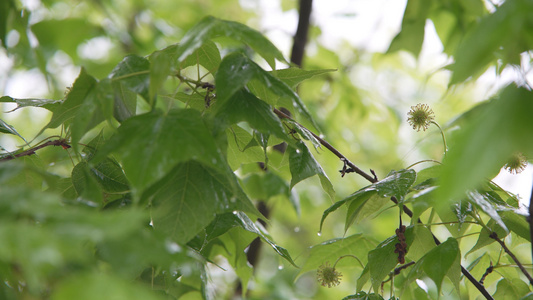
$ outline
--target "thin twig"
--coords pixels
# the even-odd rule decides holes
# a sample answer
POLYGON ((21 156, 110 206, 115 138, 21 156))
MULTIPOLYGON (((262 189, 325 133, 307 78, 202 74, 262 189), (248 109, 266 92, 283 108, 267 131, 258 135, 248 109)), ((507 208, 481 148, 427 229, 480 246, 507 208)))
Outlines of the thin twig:
POLYGON ((518 259, 505 244, 498 236, 496 232, 493 232, 488 236, 495 240, 501 245, 504 250, 514 261, 520 269, 525 276, 526 276, 532 286, 533 284, 533 279, 529 273, 527 272, 525 268, 518 259))
POLYGON ((67 143, 65 139, 60 139, 56 140, 48 141, 42 144, 24 151, 4 158, 0 159, 0 162, 8 161, 17 158, 25 156, 33 155, 38 150, 48 146, 61 146, 65 149, 71 148, 71 146, 67 143))
POLYGON ((482 284, 484 284, 484 281, 489 274, 493 272, 494 268, 493 263, 492 265, 492 261, 491 260, 490 265, 486 270, 484 274, 483 274, 481 279, 478 281, 482 284))
MULTIPOLYGON (((274 108, 274 112, 282 119, 288 119, 293 121, 305 129, 315 137, 323 146, 329 150, 345 163, 357 173, 369 181, 369 182, 374 183, 378 181, 378 179, 368 174, 359 168, 345 157, 345 156, 323 139, 309 130, 305 127, 295 121, 287 115, 280 111, 274 108)), ((481 283, 474 278, 466 268, 461 265, 461 271, 464 276, 475 286, 486 299, 490 300, 494 300, 494 299, 481 283)), ((413 218, 413 212, 403 204, 403 210, 409 217, 413 218)), ((437 246, 441 244, 440 240, 433 234, 432 235, 434 240, 437 246)), ((394 197, 391 197, 391 201, 398 204, 398 200, 394 197)), ((418 223, 422 223, 420 219, 418 219, 418 223)))
POLYGON ((394 269, 394 275, 396 275, 400 274, 401 271, 414 264, 416 263, 413 261, 410 262, 399 267, 394 269))
POLYGON ((274 113, 276 113, 280 118, 285 119, 291 120, 303 128, 307 129, 307 131, 317 139, 320 143, 322 145, 329 150, 339 158, 345 162, 351 168, 357 173, 372 183, 377 182, 377 180, 373 177, 362 170, 350 161, 342 154, 340 152, 319 136, 314 133, 295 121, 290 117, 281 111, 274 108, 274 113))

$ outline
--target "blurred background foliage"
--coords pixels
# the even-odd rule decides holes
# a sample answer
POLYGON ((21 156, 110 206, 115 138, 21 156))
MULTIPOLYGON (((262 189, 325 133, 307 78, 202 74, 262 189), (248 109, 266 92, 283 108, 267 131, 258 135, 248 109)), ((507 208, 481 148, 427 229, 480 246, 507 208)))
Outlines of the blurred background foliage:
MULTIPOLYGON (((477 68, 474 78, 460 85, 449 86, 450 80, 459 82, 467 78, 451 78, 451 73, 446 67, 462 39, 479 20, 493 10, 495 5, 488 1, 410 1, 401 22, 402 9, 391 13, 399 15, 391 21, 377 11, 378 25, 353 28, 351 21, 366 17, 353 10, 342 8, 364 6, 366 1, 346 1, 330 14, 327 22, 345 22, 344 33, 333 38, 326 35, 324 18, 313 17, 303 69, 337 69, 307 81, 298 86, 298 92, 317 122, 324 138, 364 170, 373 169, 381 179, 391 170, 404 168, 422 159, 442 159, 441 134, 433 127, 427 132, 414 132, 406 122, 408 108, 421 102, 431 105, 439 124, 448 124, 456 116, 497 92, 498 88, 517 78, 515 71, 504 68, 506 62, 530 65, 529 54, 519 55, 530 46, 515 45, 514 52, 501 51, 504 64, 494 59, 477 68), (362 43, 349 42, 346 36, 355 31, 365 31, 369 37, 385 22, 385 34, 376 35, 387 47, 370 47, 362 43)), ((0 35, 3 45, 0 49, 0 94, 20 98, 62 99, 82 67, 97 78, 104 78, 128 53, 143 56, 180 41, 186 31, 207 15, 243 23, 264 33, 288 58, 295 28, 298 4, 296 0, 267 1, 251 0, 93 0, 87 1, 65 0, 3 0, 0 4, 0 35), (288 27, 283 18, 291 19, 288 27)), ((272 210, 268 230, 278 244, 286 248, 301 267, 309 251, 309 247, 334 238, 360 233, 370 238, 368 244, 361 244, 364 250, 392 235, 398 222, 396 210, 386 210, 373 220, 366 220, 353 226, 345 233, 342 211, 327 220, 323 231, 318 235, 318 221, 332 200, 320 189, 318 178, 314 177, 296 185, 295 190, 300 200, 300 216, 296 213, 290 203, 280 196, 269 198, 267 204, 272 210)), ((353 293, 362 268, 347 258, 337 265, 343 276, 341 285, 331 290, 317 284, 315 270, 302 273, 268 249, 263 249, 251 288, 250 299, 338 299, 353 293)), ((10 112, 16 105, 3 103, 0 118, 15 128, 28 142, 61 133, 56 129, 48 129, 36 136, 51 117, 47 110, 36 108, 23 108, 10 112)), ((336 157, 321 148, 313 153, 333 183, 338 200, 367 185, 363 178, 350 174, 341 179, 339 171, 343 166, 336 157)), ((236 276, 227 263, 221 259, 208 268, 208 292, 217 299, 230 298, 234 291, 236 276)), ((87 247, 78 243, 74 249, 66 249, 63 244, 71 244, 76 232, 57 234, 58 228, 44 228, 40 239, 51 239, 67 252, 48 258, 82 256, 87 247)), ((67 176, 72 164, 67 154, 48 148, 39 153, 44 162, 54 162, 44 167, 51 173, 67 176)), ((65 297, 81 282, 92 282, 103 288, 93 295, 104 294, 106 283, 126 284, 118 278, 93 278, 91 274, 64 283, 59 297, 65 297)), ((123 247, 130 247, 131 240, 150 242, 142 233, 142 227, 130 226, 130 232, 116 234, 123 240, 115 240, 109 255, 123 247)), ((20 139, 3 134, 0 138, 0 145, 10 152, 25 142, 20 139)), ((100 243, 102 239, 113 239, 114 232, 96 233, 91 243, 100 243)), ((461 245, 466 249, 471 248, 477 239, 464 238, 461 245)), ((36 281, 54 271, 42 269, 44 273, 34 273, 36 281)), ((431 295, 421 294, 428 299, 437 299, 434 286, 431 295)), ((114 230, 119 230, 121 219, 113 219, 114 230)), ((371 6, 381 10, 392 1, 381 1, 381 6, 371 6)), ((132 254, 132 260, 148 254, 141 252, 132 254)), ((75 220, 75 216, 58 216, 62 220, 75 220)), ((182 299, 196 299, 198 293, 192 293, 182 299)), ((527 80, 529 70, 522 69, 523 80, 527 80)), ((92 224, 109 220, 84 220, 92 224)), ((324 1, 315 0, 315 5, 324 6, 324 1)), ((17 228, 21 236, 25 236, 24 228, 17 228)), ((131 296, 141 299, 143 291, 131 296)), ((256 165, 242 166, 243 172, 256 165)), ((91 265, 91 261, 78 260, 82 264, 91 265)), ((191 257, 186 263, 195 264, 195 258, 191 257)), ((468 288, 463 285, 464 295, 469 295, 468 288)), ((38 214, 38 211, 24 211, 25 214, 38 214)), ((290 180, 290 174, 284 172, 285 179, 290 180)), ((127 215, 124 220, 139 217, 127 215)), ((283 165, 283 158, 278 157, 279 164, 283 165)), ((376 42, 369 38, 368 45, 376 42)), ((524 34, 516 30, 513 35, 524 34)), ((152 254, 159 255, 158 248, 152 254)))

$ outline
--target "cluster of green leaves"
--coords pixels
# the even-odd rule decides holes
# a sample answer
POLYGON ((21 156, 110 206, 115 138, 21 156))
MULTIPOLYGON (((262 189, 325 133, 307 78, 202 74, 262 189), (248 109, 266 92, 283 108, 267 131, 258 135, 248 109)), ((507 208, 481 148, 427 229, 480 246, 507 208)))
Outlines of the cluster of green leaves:
POLYGON ((416 56, 421 52, 427 20, 431 20, 444 47, 444 53, 454 56, 455 63, 449 67, 453 72, 450 84, 458 84, 472 77, 477 78, 486 71, 489 66, 497 66, 500 72, 508 65, 521 65, 521 53, 530 51, 533 47, 532 33, 527 29, 533 26, 533 20, 530 13, 533 8, 530 0, 506 1, 498 7, 492 7, 493 13, 488 12, 485 1, 471 0, 463 1, 459 0, 439 1, 409 0, 403 18, 401 32, 395 37, 390 46, 389 52, 396 51, 401 49, 409 51, 416 56))
MULTIPOLYGON (((0 98, 0 102, 15 103, 17 108, 36 107, 51 111, 52 119, 40 130, 41 135, 60 127, 59 145, 71 144, 72 149, 33 146, 14 126, 0 120, 0 132, 23 140, 23 148, 1 153, 0 172, 0 274, 5 284, 0 289, 2 299, 37 297, 56 299, 157 299, 189 297, 209 298, 207 266, 217 264, 219 256, 225 257, 241 281, 244 295, 255 270, 247 263, 246 248, 258 237, 288 264, 297 265, 290 252, 275 242, 262 225, 254 221, 262 217, 251 199, 282 198, 299 214, 301 205, 292 187, 316 174, 323 190, 333 201, 336 197, 333 185, 313 154, 321 142, 305 127, 291 119, 280 119, 273 109, 283 107, 308 128, 319 127, 294 89, 303 81, 333 71, 278 67, 288 64, 279 50, 260 33, 240 23, 207 17, 189 30, 180 42, 143 56, 128 55, 103 74, 84 67, 63 100, 0 98), (272 147, 283 142, 289 148, 281 154, 272 147), (29 155, 31 149, 38 149, 39 156, 29 155)), ((346 208, 345 233, 357 223, 380 217, 390 210, 411 210, 410 222, 405 221, 406 266, 398 266, 397 245, 400 241, 397 233, 384 240, 359 233, 318 243, 305 256, 298 276, 313 272, 326 262, 338 261, 337 267, 350 269, 359 275, 352 289, 358 291, 344 299, 383 299, 385 286, 390 286, 390 298, 400 294, 403 299, 432 299, 443 293, 460 296, 480 293, 461 276, 462 266, 478 280, 492 264, 499 275, 489 274, 484 284, 497 299, 528 299, 531 291, 512 261, 491 238, 492 232, 512 246, 530 244, 529 225, 520 211, 517 199, 489 181, 514 151, 533 157, 533 147, 528 138, 533 130, 528 114, 533 96, 529 89, 511 86, 504 89, 499 95, 457 118, 453 126, 460 126, 441 165, 420 170, 406 169, 395 171, 331 205, 322 215, 320 230, 340 208, 346 208), (421 287, 420 280, 434 286, 429 292, 421 287), (461 242, 472 235, 471 244, 461 242)), ((533 48, 527 27, 532 21, 528 0, 507 1, 489 14, 481 1, 431 1, 408 0, 401 30, 388 51, 406 49, 418 56, 422 45, 427 18, 433 21, 447 53, 455 57, 450 84, 458 84, 483 72, 490 65, 516 64, 522 52, 533 48)), ((36 65, 46 74, 46 49, 60 42, 65 51, 73 54, 80 41, 95 34, 82 20, 41 21, 31 27, 43 47, 31 48, 25 34, 17 48, 9 51, 37 59, 36 65), (50 31, 88 29, 72 36, 78 40, 55 40, 50 31)), ((23 33, 29 25, 27 17, 17 15, 14 0, 1 3, 0 36, 5 45, 8 26, 23 33)))
MULTIPOLYGON (((457 118, 446 127, 458 129, 453 134, 450 150, 445 156, 441 165, 416 172, 410 169, 391 172, 385 179, 374 183, 335 203, 324 212, 320 227, 329 215, 341 207, 346 207, 345 232, 353 224, 381 214, 396 203, 401 211, 406 206, 411 213, 410 223, 405 233, 407 247, 407 262, 414 264, 407 270, 398 269, 398 255, 391 255, 399 241, 395 234, 375 247, 367 248, 368 257, 358 257, 365 265, 356 286, 359 292, 369 280, 374 292, 382 291, 385 278, 404 297, 418 299, 430 297, 412 282, 416 279, 430 278, 439 295, 447 283, 451 283, 445 293, 461 294, 461 263, 478 280, 486 275, 487 262, 496 263, 500 277, 483 282, 495 299, 529 299, 532 290, 522 279, 524 275, 521 271, 503 271, 515 264, 529 262, 531 258, 523 255, 517 261, 488 245, 495 241, 491 234, 515 246, 525 244, 531 247, 530 226, 517 198, 486 179, 495 177, 513 153, 523 153, 527 158, 533 155, 530 139, 533 129, 527 120, 532 109, 533 94, 530 87, 507 86, 496 96, 476 106, 457 118), (447 240, 441 243, 431 231, 435 224, 446 227, 447 240), (460 247, 463 237, 472 235, 477 239, 462 252, 460 247), (471 253, 481 253, 474 261, 468 258, 471 253), (516 289, 510 288, 512 282, 516 284, 516 289), (446 276, 450 281, 443 281, 446 276)), ((433 22, 447 54, 453 55, 455 62, 448 68, 453 72, 449 84, 456 85, 485 72, 489 66, 497 66, 500 73, 507 65, 528 70, 530 62, 521 62, 521 56, 528 55, 533 47, 530 32, 526 32, 532 21, 531 1, 506 1, 489 13, 481 1, 408 1, 400 33, 392 41, 389 52, 405 49, 417 56, 421 50, 427 19, 433 22)), ((319 259, 311 259, 307 264, 320 265, 319 259)), ((370 295, 361 294, 361 299, 370 299, 370 295)), ((319 252, 326 243, 315 247, 319 252)))
MULTIPOLYGON (((15 99, 5 95, 0 101, 16 103, 20 107, 31 106, 44 107, 52 112, 52 118, 42 130, 61 127, 64 134, 59 138, 70 143, 73 166, 67 178, 48 171, 41 157, 26 156, 1 165, 3 211, 1 240, 8 241, 1 246, 3 278, 8 284, 2 287, 2 294, 8 299, 27 294, 50 295, 53 299, 96 298, 104 293, 124 298, 160 299, 146 287, 176 298, 192 290, 206 297, 205 264, 220 254, 226 257, 242 281, 245 293, 253 268, 247 264, 245 249, 252 240, 259 237, 290 264, 296 265, 287 250, 276 244, 264 229, 256 225, 252 220, 261 217, 248 195, 265 199, 278 195, 285 196, 297 210, 299 201, 291 195, 292 186, 316 174, 332 198, 334 193, 331 183, 295 129, 297 122, 283 122, 273 112, 274 107, 284 104, 293 115, 312 120, 304 104, 291 87, 308 78, 328 71, 307 71, 296 68, 275 70, 276 61, 287 63, 280 52, 260 33, 239 23, 207 17, 188 32, 180 43, 155 52, 146 57, 131 55, 125 57, 106 78, 96 79, 83 69, 63 101, 15 99), (237 51, 221 57, 219 47, 211 40, 222 36, 232 38, 250 47, 269 64, 273 71, 266 71, 243 52, 237 51), (268 160, 272 144, 288 143, 288 162, 268 160), (233 173, 244 164, 255 165, 262 161, 270 170, 243 171, 244 177, 241 182, 233 173), (125 289, 124 277, 146 281, 145 286, 125 289), (185 77, 193 67, 199 77, 193 80, 185 77), (118 283, 102 289, 107 279, 118 283), (283 172, 293 175, 289 186, 283 172), (176 85, 177 77, 186 88, 176 85), (10 202, 20 197, 15 206, 10 202)), ((32 148, 24 147, 17 151, 3 153, 1 157, 8 159, 32 148)), ((3 132, 21 137, 11 125, 2 124, 3 132)), ((304 127, 298 127, 302 139, 312 137, 304 127)))

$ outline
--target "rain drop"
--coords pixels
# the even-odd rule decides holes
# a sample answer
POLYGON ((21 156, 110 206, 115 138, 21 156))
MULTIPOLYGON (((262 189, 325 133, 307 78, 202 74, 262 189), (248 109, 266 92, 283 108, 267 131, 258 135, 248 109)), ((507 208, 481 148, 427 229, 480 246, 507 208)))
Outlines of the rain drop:
POLYGON ((279 265, 278 268, 278 270, 283 270, 284 268, 284 266, 283 265, 279 265))
POLYGON ((235 216, 236 215, 238 214, 238 210, 237 212, 236 210, 232 212, 235 216))
POLYGON ((301 151, 298 149, 296 149, 296 153, 300 153, 301 151))
POLYGON ((300 227, 295 227, 294 230, 294 232, 300 232, 300 227))
POLYGON ((316 233, 318 234, 316 235, 321 236, 321 232, 320 231, 316 233))

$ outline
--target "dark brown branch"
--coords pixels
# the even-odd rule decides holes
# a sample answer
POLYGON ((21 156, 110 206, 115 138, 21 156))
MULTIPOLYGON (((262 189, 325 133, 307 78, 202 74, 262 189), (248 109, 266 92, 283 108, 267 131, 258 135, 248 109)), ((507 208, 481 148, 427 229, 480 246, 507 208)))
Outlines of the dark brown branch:
POLYGON ((399 275, 401 271, 415 264, 415 261, 412 261, 408 263, 400 266, 400 267, 395 268, 393 272, 392 273, 394 276, 399 275))
MULTIPOLYGON (((357 173, 369 181, 369 182, 374 183, 378 181, 377 177, 373 171, 372 173, 374 177, 363 171, 350 161, 343 155, 337 150, 327 142, 314 133, 307 129, 307 131, 313 135, 323 146, 329 150, 345 163, 357 173)), ((475 286, 486 299, 490 300, 494 300, 493 298, 483 285, 472 276, 468 270, 461 265, 461 271, 464 276, 475 286)), ((274 108, 274 112, 282 119, 287 119, 294 120, 282 112, 274 108)), ((403 204, 403 210, 409 217, 413 218, 413 212, 403 204)), ((441 244, 441 243, 437 237, 432 234, 434 240, 437 246, 441 244)), ((391 201, 398 205, 398 200, 394 197, 391 197, 391 201)), ((420 218, 417 222, 422 224, 420 218)), ((299 125, 303 128, 305 128, 300 123, 299 125)))
POLYGON ((490 265, 486 270, 484 274, 483 274, 481 279, 478 281, 482 284, 484 284, 484 281, 489 274, 493 272, 494 267, 492 263, 492 262, 491 260, 490 265))
POLYGON ((504 250, 515 262, 522 272, 527 278, 529 281, 532 286, 533 284, 533 279, 529 273, 527 272, 525 268, 518 259, 505 244, 498 236, 496 232, 493 232, 488 236, 495 240, 501 245, 504 250))
POLYGON ((48 141, 42 144, 24 151, 4 158, 0 159, 0 162, 8 161, 17 158, 25 156, 33 155, 38 150, 48 146, 61 146, 65 149, 67 149, 71 147, 64 139, 60 139, 56 140, 48 141))
MULTIPOLYGON (((307 131, 314 136, 320 143, 322 145, 329 150, 348 165, 356 173, 362 176, 369 181, 373 183, 378 181, 376 179, 359 168, 349 160, 337 150, 326 141, 314 133, 309 130, 307 131)), ((281 111, 274 108, 274 113, 276 113, 280 118, 284 119, 288 119, 293 121, 297 124, 304 128, 303 126, 295 121, 290 117, 281 111)))
POLYGON ((299 8, 300 6, 298 26, 296 33, 294 37, 294 42, 291 55, 291 62, 301 67, 306 46, 309 28, 310 22, 310 17, 312 9, 312 0, 299 0, 299 8))

